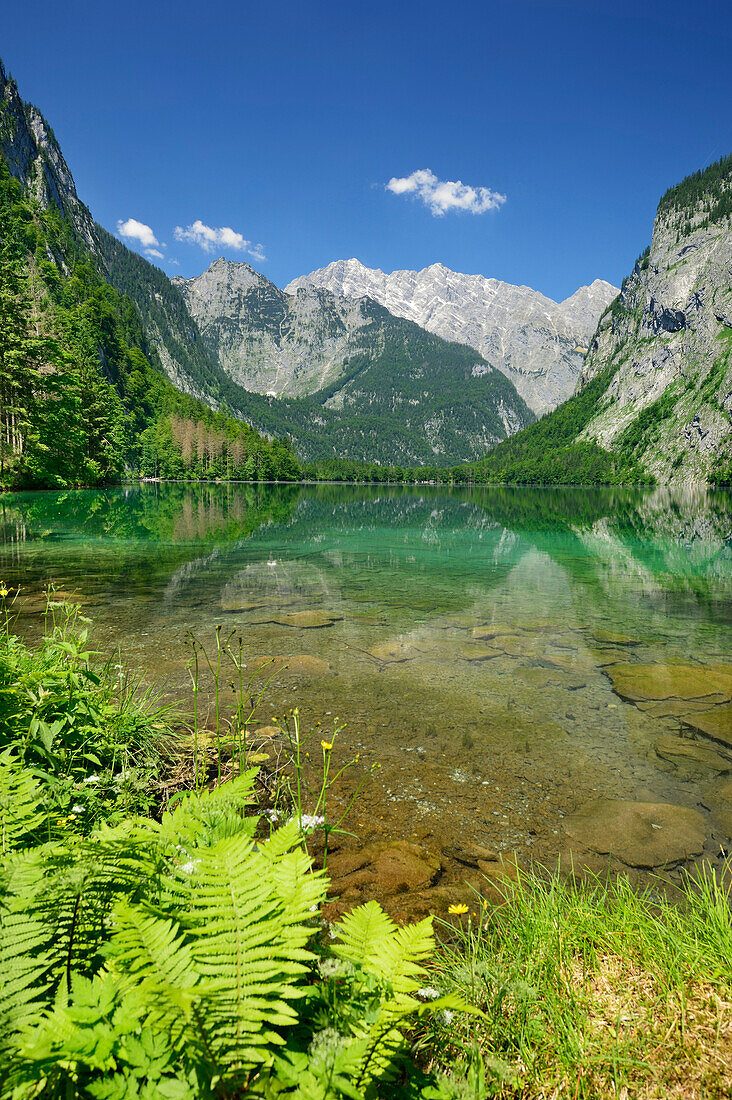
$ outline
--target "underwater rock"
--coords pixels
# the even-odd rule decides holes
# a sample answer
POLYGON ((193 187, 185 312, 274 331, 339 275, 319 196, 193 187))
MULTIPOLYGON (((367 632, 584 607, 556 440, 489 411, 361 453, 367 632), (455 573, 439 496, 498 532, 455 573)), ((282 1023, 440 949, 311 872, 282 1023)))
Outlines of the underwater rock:
POLYGON ((592 629, 591 634, 595 641, 602 645, 608 645, 626 647, 631 647, 639 645, 640 641, 624 634, 602 629, 592 629))
POLYGON ((382 663, 402 663, 423 655, 424 651, 412 645, 396 641, 397 642, 380 643, 365 651, 382 663))
POLYGON ((443 848, 443 855, 448 858, 466 866, 477 869, 480 859, 491 863, 498 861, 499 855, 494 851, 477 844, 467 844, 463 846, 454 845, 443 848))
POLYGON ((333 626, 335 622, 342 620, 343 616, 335 615, 318 611, 304 610, 270 618, 269 621, 278 625, 294 627, 305 629, 320 629, 333 626))
POLYGON ((614 856, 629 866, 650 868, 680 861, 701 854, 704 845, 706 830, 704 818, 696 811, 685 807, 667 803, 640 802, 599 798, 585 805, 564 820, 563 829, 569 837, 596 852, 614 856))
POLYGON ((684 715, 681 720, 689 726, 711 738, 732 747, 732 702, 717 706, 707 711, 684 715))
POLYGON ((402 840, 371 844, 359 851, 345 851, 336 853, 328 862, 327 868, 330 878, 329 895, 348 897, 364 894, 375 897, 424 889, 430 886, 440 872, 441 866, 440 860, 416 844, 402 840))
POLYGON ((675 699, 683 700, 709 698, 710 702, 729 700, 732 696, 732 664, 703 665, 670 664, 639 664, 611 665, 606 671, 617 694, 626 699, 637 701, 675 699))
POLYGON ((279 737, 282 732, 278 726, 272 725, 264 726, 252 731, 247 734, 248 738, 261 739, 273 739, 279 737))
POLYGON ((728 840, 732 840, 732 774, 716 780, 705 789, 704 798, 711 808, 712 823, 728 840))
POLYGON ((458 647, 454 654, 457 659, 469 661, 484 661, 494 659, 503 655, 503 650, 485 645, 467 643, 458 647))
POLYGON ((328 674, 332 671, 330 664, 326 660, 305 654, 286 656, 260 656, 247 662, 248 667, 260 671, 265 675, 284 675, 316 677, 328 674))
POLYGON ((727 757, 710 746, 688 737, 681 737, 670 734, 663 734, 656 741, 654 747, 658 756, 673 763, 684 763, 697 766, 722 773, 732 770, 732 758, 727 757))
POLYGON ((520 628, 515 627, 504 624, 497 624, 490 626, 487 625, 474 627, 471 632, 474 639, 481 641, 489 641, 493 639, 518 637, 522 632, 520 628))

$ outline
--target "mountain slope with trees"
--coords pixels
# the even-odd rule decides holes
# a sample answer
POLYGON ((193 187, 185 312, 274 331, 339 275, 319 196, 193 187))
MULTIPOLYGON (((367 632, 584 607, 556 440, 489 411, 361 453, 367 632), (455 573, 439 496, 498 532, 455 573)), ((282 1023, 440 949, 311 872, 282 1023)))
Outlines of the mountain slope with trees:
POLYGON ((318 288, 303 288, 289 295, 248 265, 219 258, 198 278, 172 280, 182 293, 207 349, 233 382, 266 397, 267 404, 246 398, 246 414, 260 429, 287 434, 305 460, 317 460, 338 457, 382 463, 442 465, 478 457, 485 449, 533 421, 533 414, 505 375, 489 366, 475 349, 434 336, 413 322, 397 317, 369 298, 345 299, 318 288))
POLYGON ((288 445, 266 440, 245 423, 173 387, 144 328, 144 318, 132 300, 109 283, 98 230, 76 193, 73 181, 53 135, 37 109, 24 103, 0 64, 0 483, 5 486, 56 486, 100 483, 118 478, 126 469, 159 476, 247 476, 264 478, 300 476, 300 466, 288 445))

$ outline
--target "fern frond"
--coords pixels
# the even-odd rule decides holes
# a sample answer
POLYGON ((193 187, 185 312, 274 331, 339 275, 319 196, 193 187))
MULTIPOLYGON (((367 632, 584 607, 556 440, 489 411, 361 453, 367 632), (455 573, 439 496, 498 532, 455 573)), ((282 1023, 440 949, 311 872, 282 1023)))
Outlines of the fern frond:
POLYGON ((133 906, 126 902, 120 902, 114 910, 113 919, 113 928, 109 958, 130 976, 140 980, 147 990, 168 987, 187 990, 196 984, 197 976, 193 968, 191 951, 176 921, 163 918, 139 905, 133 906))
POLYGON ((180 801, 173 810, 165 813, 161 825, 161 838, 164 843, 173 843, 188 851, 194 847, 214 845, 224 838, 244 834, 253 836, 258 817, 245 817, 246 808, 252 804, 254 787, 258 769, 251 769, 241 775, 213 789, 196 793, 192 792, 180 801))
POLYGON ((417 989, 423 973, 421 963, 434 949, 431 917, 414 925, 398 928, 376 902, 369 902, 346 915, 337 927, 341 940, 333 947, 334 954, 352 964, 357 970, 375 979, 382 992, 369 1011, 353 1022, 352 1029, 355 1036, 365 1044, 365 1052, 356 1083, 366 1090, 369 1082, 394 1080, 400 1057, 406 1048, 401 1023, 421 1006, 411 995, 417 989))
POLYGON ((43 792, 40 784, 14 756, 11 749, 7 749, 0 756, 0 856, 4 857, 8 854, 32 841, 47 816, 43 808, 43 792))
POLYGON ((4 908, 0 914, 0 1048, 12 1045, 16 1034, 36 1019, 48 1002, 49 976, 51 965, 49 928, 45 923, 20 909, 14 912, 4 908))
POLYGON ((277 831, 266 841, 258 845, 257 858, 265 860, 279 898, 283 906, 283 914, 286 920, 296 922, 319 907, 325 897, 327 887, 325 874, 321 871, 313 871, 311 860, 301 848, 301 835, 297 822, 290 822, 277 831))
POLYGON ((201 1008, 206 1041, 222 1064, 237 1069, 267 1059, 266 1045, 284 1042, 276 1028, 294 1024, 298 1016, 291 1002, 305 992, 299 982, 314 956, 304 948, 313 931, 306 923, 313 899, 322 895, 323 886, 319 879, 307 887, 302 872, 307 859, 302 852, 288 853, 282 861, 293 861, 293 866, 283 874, 299 884, 292 897, 284 900, 270 860, 245 837, 229 837, 212 848, 195 850, 200 861, 196 868, 192 904, 197 935, 192 944, 194 962, 211 993, 203 993, 201 1008))
POLYGON ((397 994, 410 994, 418 988, 424 972, 421 962, 429 957, 434 950, 434 937, 432 931, 432 917, 428 917, 416 923, 398 928, 392 936, 378 944, 368 959, 364 961, 364 968, 389 984, 397 994))
POLYGON ((341 941, 334 948, 334 953, 340 957, 361 967, 378 947, 391 938, 396 930, 396 925, 376 901, 370 901, 346 914, 335 927, 341 941))

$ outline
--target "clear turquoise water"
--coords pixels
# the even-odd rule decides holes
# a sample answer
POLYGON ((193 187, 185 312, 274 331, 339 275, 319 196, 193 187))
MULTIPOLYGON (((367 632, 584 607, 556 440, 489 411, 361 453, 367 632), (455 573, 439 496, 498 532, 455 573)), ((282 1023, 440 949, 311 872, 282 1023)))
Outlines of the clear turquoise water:
MULTIPOLYGON (((728 495, 585 490, 202 486, 143 486, 105 491, 6 495, 0 502, 0 577, 24 592, 19 628, 31 636, 40 628, 41 590, 52 580, 62 592, 78 593, 101 651, 115 652, 178 697, 188 693, 189 632, 211 643, 217 623, 242 636, 249 656, 318 657, 315 669, 297 660, 270 685, 261 720, 296 704, 309 720, 327 723, 337 714, 348 722, 343 749, 383 765, 360 805, 360 827, 408 837, 473 838, 489 846, 549 857, 562 846, 563 816, 597 795, 709 807, 715 775, 663 760, 654 749, 660 735, 688 732, 677 716, 655 717, 616 695, 607 669, 622 663, 728 665, 732 659, 732 503, 728 495), (336 620, 331 627, 310 630, 271 621, 304 610, 325 612, 336 620)), ((710 847, 718 843, 719 829, 710 826, 710 847)))

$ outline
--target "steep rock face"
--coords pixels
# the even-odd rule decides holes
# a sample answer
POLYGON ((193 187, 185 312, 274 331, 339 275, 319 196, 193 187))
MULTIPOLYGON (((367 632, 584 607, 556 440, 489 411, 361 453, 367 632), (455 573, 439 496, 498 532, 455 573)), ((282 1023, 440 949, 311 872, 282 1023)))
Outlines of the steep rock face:
POLYGON ((732 462, 732 186, 732 156, 672 189, 659 203, 650 249, 640 257, 631 274, 624 282, 619 298, 602 318, 591 344, 580 383, 583 387, 604 372, 611 376, 597 413, 582 433, 585 437, 638 458, 662 483, 708 480, 720 466, 732 462))
MULTIPOLYGON (((120 292, 132 298, 139 312, 149 346, 145 350, 176 387, 205 401, 214 408, 219 405, 228 381, 204 348, 194 321, 190 317, 179 292, 162 272, 95 223, 89 210, 78 197, 73 177, 51 128, 37 108, 22 99, 15 84, 0 62, 0 153, 10 172, 43 209, 56 208, 72 225, 82 249, 87 250, 102 276, 120 292)), ((52 257, 63 272, 68 268, 68 256, 58 255, 52 257)), ((232 404, 232 396, 227 394, 228 403, 232 404)))
POLYGON ((279 396, 299 396, 320 390, 342 377, 346 359, 364 346, 362 329, 374 323, 364 310, 362 302, 338 299, 322 291, 307 289, 289 296, 247 264, 227 261, 221 257, 199 276, 186 280, 176 276, 172 281, 181 291, 205 341, 229 376, 250 391, 279 396))
POLYGON ((44 208, 54 205, 69 218, 88 247, 94 251, 96 246, 93 220, 87 208, 78 198, 73 178, 51 128, 36 107, 23 101, 13 80, 9 78, 0 60, 0 148, 11 173, 44 208))
POLYGON ((616 295, 618 289, 598 279, 589 287, 582 287, 563 303, 555 302, 528 287, 519 287, 481 276, 456 273, 439 263, 419 271, 397 271, 387 274, 352 259, 335 263, 292 281, 285 290, 290 292, 307 287, 322 287, 343 298, 371 297, 397 316, 405 318, 446 339, 471 345, 492 365, 507 376, 530 407, 539 414, 553 408, 573 393, 581 371, 584 352, 601 313, 616 295))

